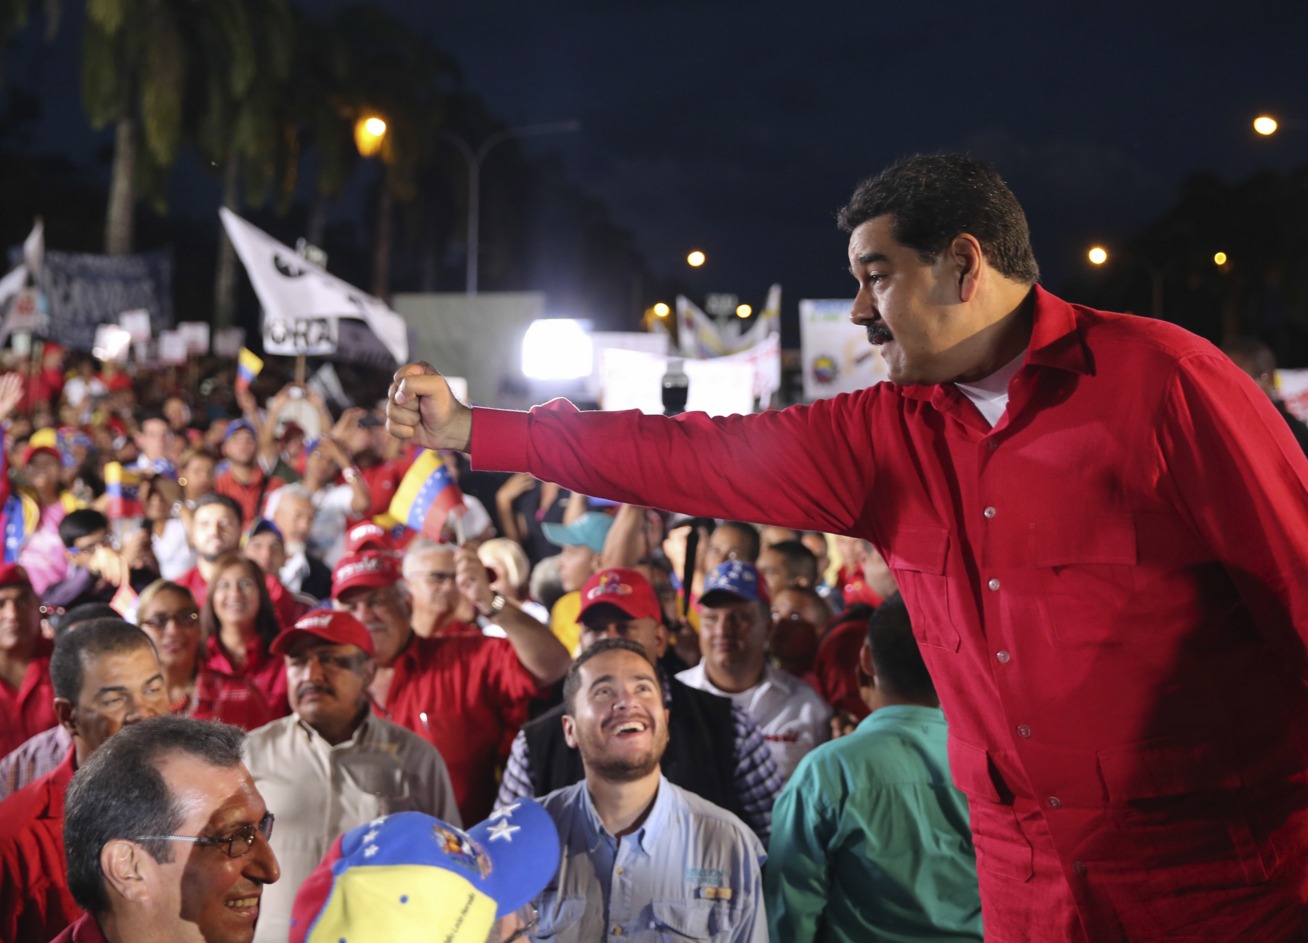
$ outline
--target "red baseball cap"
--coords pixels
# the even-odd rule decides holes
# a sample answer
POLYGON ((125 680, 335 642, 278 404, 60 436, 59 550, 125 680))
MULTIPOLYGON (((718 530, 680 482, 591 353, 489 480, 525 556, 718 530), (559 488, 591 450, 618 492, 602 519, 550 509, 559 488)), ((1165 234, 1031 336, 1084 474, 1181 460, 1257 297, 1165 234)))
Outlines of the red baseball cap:
POLYGON ((302 617, 291 627, 274 638, 268 649, 274 655, 283 655, 299 640, 305 637, 313 637, 335 644, 348 644, 357 646, 370 656, 375 656, 375 649, 371 633, 357 618, 347 612, 323 609, 311 611, 302 617))
POLYGON ((644 575, 635 569, 620 567, 602 569, 592 575, 580 590, 581 606, 578 617, 579 621, 589 610, 602 605, 611 605, 633 619, 649 618, 660 624, 665 620, 657 595, 644 575))
POLYGON ((383 551, 394 552, 394 544, 385 529, 372 522, 364 522, 356 525, 348 530, 345 536, 345 549, 347 554, 357 554, 368 549, 383 551))
POLYGON ((347 554, 341 557, 333 571, 332 584, 332 597, 338 597, 344 592, 357 587, 377 588, 391 585, 401 580, 402 575, 393 554, 366 551, 361 553, 347 554))
POLYGON ((49 445, 29 445, 24 451, 22 458, 22 465, 28 465, 35 456, 43 454, 49 455, 62 465, 62 457, 59 451, 55 448, 49 445))
POLYGON ((32 586, 28 573, 23 566, 15 563, 0 564, 0 589, 16 586, 22 586, 31 592, 32 586))

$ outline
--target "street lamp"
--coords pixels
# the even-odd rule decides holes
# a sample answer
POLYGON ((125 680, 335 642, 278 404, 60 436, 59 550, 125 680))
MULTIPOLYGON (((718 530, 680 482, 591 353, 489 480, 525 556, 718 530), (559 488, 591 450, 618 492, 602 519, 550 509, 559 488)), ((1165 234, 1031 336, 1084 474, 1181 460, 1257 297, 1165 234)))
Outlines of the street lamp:
POLYGON ((479 228, 481 166, 489 152, 498 145, 510 139, 545 134, 578 131, 581 126, 578 120, 564 121, 523 126, 502 130, 490 136, 475 150, 462 138, 448 131, 441 131, 437 136, 452 143, 465 159, 468 166, 468 184, 469 190, 467 231, 466 294, 473 296, 477 295, 478 281, 479 228))
MULTIPOLYGON (((1162 270, 1151 262, 1141 256, 1128 253, 1125 257, 1127 263, 1135 265, 1147 272, 1150 278, 1152 305, 1151 316, 1161 319, 1163 315, 1164 283, 1162 270)), ((1103 267, 1108 261, 1110 256, 1106 248, 1100 245, 1094 245, 1086 253, 1087 260, 1096 267, 1103 267)))
POLYGON ((354 134, 357 149, 362 157, 373 157, 380 151, 388 129, 387 123, 382 117, 371 113, 360 117, 355 123, 354 134))
POLYGON ((706 261, 706 256, 704 252, 700 250, 693 250, 687 255, 686 260, 687 264, 694 268, 698 268, 704 265, 706 261))
POLYGON ((1269 136, 1275 133, 1279 126, 1278 122, 1273 116, 1263 114, 1256 117, 1253 121, 1253 128, 1259 134, 1265 136, 1269 136))
POLYGON ((1108 258, 1108 252, 1101 246, 1096 245, 1090 248, 1087 254, 1088 259, 1093 265, 1100 266, 1105 264, 1108 258))

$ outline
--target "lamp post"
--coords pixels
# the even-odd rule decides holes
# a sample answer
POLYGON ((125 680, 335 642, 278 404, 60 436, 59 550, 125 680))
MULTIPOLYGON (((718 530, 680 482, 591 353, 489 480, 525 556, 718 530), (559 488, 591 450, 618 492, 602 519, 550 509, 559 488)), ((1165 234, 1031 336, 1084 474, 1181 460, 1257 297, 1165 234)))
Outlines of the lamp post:
POLYGON ((481 166, 489 152, 498 145, 510 139, 545 134, 578 131, 581 123, 576 120, 565 121, 530 125, 506 129, 490 136, 475 150, 462 138, 448 131, 441 131, 438 136, 454 145, 467 162, 469 195, 468 200, 466 281, 465 294, 475 296, 478 290, 479 225, 481 166))

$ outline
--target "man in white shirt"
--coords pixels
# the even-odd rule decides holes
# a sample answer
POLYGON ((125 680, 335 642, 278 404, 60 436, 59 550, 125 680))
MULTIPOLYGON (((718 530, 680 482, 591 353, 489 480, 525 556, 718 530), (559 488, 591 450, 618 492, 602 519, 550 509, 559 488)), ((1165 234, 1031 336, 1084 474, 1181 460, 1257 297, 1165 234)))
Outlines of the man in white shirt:
POLYGON ((251 733, 245 745, 246 762, 263 796, 278 810, 278 828, 271 839, 285 878, 279 886, 266 888, 255 941, 266 943, 287 940, 295 894, 340 833, 381 816, 402 811, 420 811, 458 825, 459 815, 446 765, 434 747, 417 735, 372 713, 366 689, 377 669, 372 635, 354 616, 340 611, 318 610, 307 615, 273 641, 271 652, 285 656, 289 699, 293 713, 251 733))
POLYGON ((830 707, 808 683, 769 664, 765 651, 771 624, 768 589, 754 564, 730 559, 714 568, 705 578, 701 601, 701 663, 676 675, 684 684, 729 698, 753 717, 768 743, 784 779, 788 779, 802 757, 829 736, 830 707))

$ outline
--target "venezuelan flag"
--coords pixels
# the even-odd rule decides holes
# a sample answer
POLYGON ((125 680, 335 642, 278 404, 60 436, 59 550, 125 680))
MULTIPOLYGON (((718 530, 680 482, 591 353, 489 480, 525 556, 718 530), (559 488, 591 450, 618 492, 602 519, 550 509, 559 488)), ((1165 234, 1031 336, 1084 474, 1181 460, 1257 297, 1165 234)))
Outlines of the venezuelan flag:
POLYGON ((104 477, 108 499, 107 517, 112 520, 144 516, 144 510, 139 497, 139 473, 133 469, 124 469, 121 463, 111 462, 104 465, 104 477))
POLYGON ((264 361, 247 348, 242 347, 239 353, 237 375, 235 384, 237 389, 246 389, 260 373, 264 365, 264 361))
POLYGON ((429 450, 423 452, 408 470, 396 491, 389 508, 390 515, 412 529, 419 531, 433 540, 439 540, 447 517, 455 508, 463 509, 463 496, 449 469, 438 453, 429 450))

